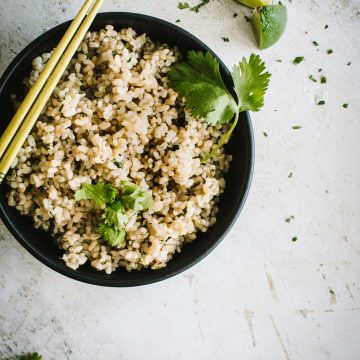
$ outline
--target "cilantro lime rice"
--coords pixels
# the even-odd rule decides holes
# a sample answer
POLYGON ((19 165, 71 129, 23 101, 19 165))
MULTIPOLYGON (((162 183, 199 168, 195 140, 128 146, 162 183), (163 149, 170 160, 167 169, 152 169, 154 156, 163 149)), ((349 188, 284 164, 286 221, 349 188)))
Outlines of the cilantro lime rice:
MULTIPOLYGON (((68 267, 75 269, 87 262, 93 267, 109 274, 119 267, 124 267, 128 270, 147 268, 158 269, 164 267, 176 251, 180 252, 183 244, 194 240, 198 231, 204 232, 215 223, 218 210, 216 204, 225 185, 223 174, 228 170, 231 157, 221 148, 206 164, 201 164, 201 157, 209 152, 227 130, 223 125, 211 126, 190 116, 176 92, 170 88, 167 74, 172 64, 179 59, 178 51, 153 42, 144 34, 139 36, 130 28, 118 31, 108 24, 102 31, 88 33, 19 154, 7 180, 11 188, 7 201, 21 213, 32 217, 36 228, 42 228, 51 232, 64 253, 62 258, 68 267), (78 196, 86 184, 107 184, 121 193, 124 182, 135 187, 133 203, 147 200, 147 206, 121 208, 124 235, 121 241, 110 242, 99 229, 99 222, 106 210, 89 198, 78 196)), ((31 88, 51 54, 44 54, 33 61, 33 69, 25 84, 31 88)))

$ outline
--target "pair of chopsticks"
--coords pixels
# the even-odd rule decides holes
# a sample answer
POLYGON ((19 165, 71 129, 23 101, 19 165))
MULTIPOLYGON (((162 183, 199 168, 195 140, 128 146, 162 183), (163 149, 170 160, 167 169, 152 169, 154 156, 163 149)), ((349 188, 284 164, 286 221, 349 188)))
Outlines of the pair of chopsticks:
POLYGON ((86 0, 84 4, 71 24, 58 45, 38 78, 30 90, 6 129, 0 139, 0 184, 13 163, 18 153, 31 131, 56 86, 86 34, 104 0, 86 0))

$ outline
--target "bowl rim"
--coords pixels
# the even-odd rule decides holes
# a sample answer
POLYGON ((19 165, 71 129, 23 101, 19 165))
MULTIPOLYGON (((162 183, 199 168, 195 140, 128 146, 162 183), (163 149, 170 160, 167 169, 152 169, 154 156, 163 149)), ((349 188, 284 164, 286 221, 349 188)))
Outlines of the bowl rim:
MULTIPOLYGON (((59 266, 59 262, 51 259, 38 250, 16 229, 0 202, 0 217, 7 228, 14 238, 33 256, 43 264, 60 274, 77 281, 93 285, 109 287, 133 287, 146 285, 165 280, 181 273, 187 270, 198 263, 213 251, 225 237, 233 226, 243 208, 250 190, 254 169, 255 156, 254 139, 253 129, 249 112, 244 112, 242 116, 246 117, 241 121, 246 121, 248 132, 247 136, 249 140, 248 153, 248 170, 244 179, 243 188, 243 194, 233 217, 217 240, 197 257, 185 265, 175 269, 172 272, 163 274, 159 273, 157 277, 149 279, 126 280, 112 279, 103 280, 95 278, 67 267, 63 267, 59 266)), ((218 61, 221 69, 227 76, 231 76, 230 72, 221 59, 216 55, 212 49, 199 39, 186 30, 172 23, 162 19, 144 14, 129 12, 102 12, 97 14, 95 19, 108 16, 129 17, 136 20, 144 20, 160 24, 188 38, 211 53, 218 61)), ((0 78, 0 92, 2 92, 3 87, 11 76, 14 70, 26 55, 26 54, 34 49, 45 39, 49 38, 51 34, 65 30, 70 24, 72 20, 68 20, 48 30, 30 42, 10 63, 6 68, 0 78)))

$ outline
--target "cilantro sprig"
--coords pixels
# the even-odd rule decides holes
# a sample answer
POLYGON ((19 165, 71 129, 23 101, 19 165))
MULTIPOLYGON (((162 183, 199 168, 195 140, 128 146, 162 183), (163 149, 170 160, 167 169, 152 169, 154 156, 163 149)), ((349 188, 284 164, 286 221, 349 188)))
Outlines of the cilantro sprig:
POLYGON ((129 220, 126 210, 130 209, 135 212, 145 211, 152 208, 153 202, 150 194, 131 182, 122 182, 121 186, 119 190, 108 184, 83 184, 81 189, 76 191, 75 196, 75 200, 92 200, 104 210, 99 220, 98 227, 98 231, 104 240, 110 245, 120 247, 124 246, 126 241, 125 236, 126 236, 125 227, 129 220))
POLYGON ((173 88, 185 99, 185 106, 195 118, 202 118, 210 125, 225 124, 235 118, 229 130, 220 141, 218 145, 202 160, 203 163, 210 159, 227 140, 236 126, 238 121, 240 112, 247 111, 259 111, 264 104, 264 96, 269 84, 269 79, 271 75, 265 71, 265 65, 258 55, 252 54, 248 60, 244 58, 238 64, 234 66, 231 74, 236 98, 229 92, 223 81, 220 71, 218 62, 210 52, 190 51, 186 62, 177 63, 170 70, 168 74, 173 88))

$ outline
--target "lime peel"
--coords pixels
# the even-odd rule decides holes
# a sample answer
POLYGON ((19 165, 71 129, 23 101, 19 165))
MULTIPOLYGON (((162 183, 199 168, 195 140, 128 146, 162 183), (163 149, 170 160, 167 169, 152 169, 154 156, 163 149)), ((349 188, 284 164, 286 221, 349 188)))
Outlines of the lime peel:
POLYGON ((272 0, 239 0, 237 1, 244 5, 253 8, 260 7, 270 5, 272 4, 272 0))
POLYGON ((258 43, 259 49, 265 49, 271 46, 277 42, 283 34, 286 27, 287 21, 287 10, 285 6, 281 4, 276 5, 269 5, 262 8, 256 8, 250 20, 252 25, 253 30, 258 43))

